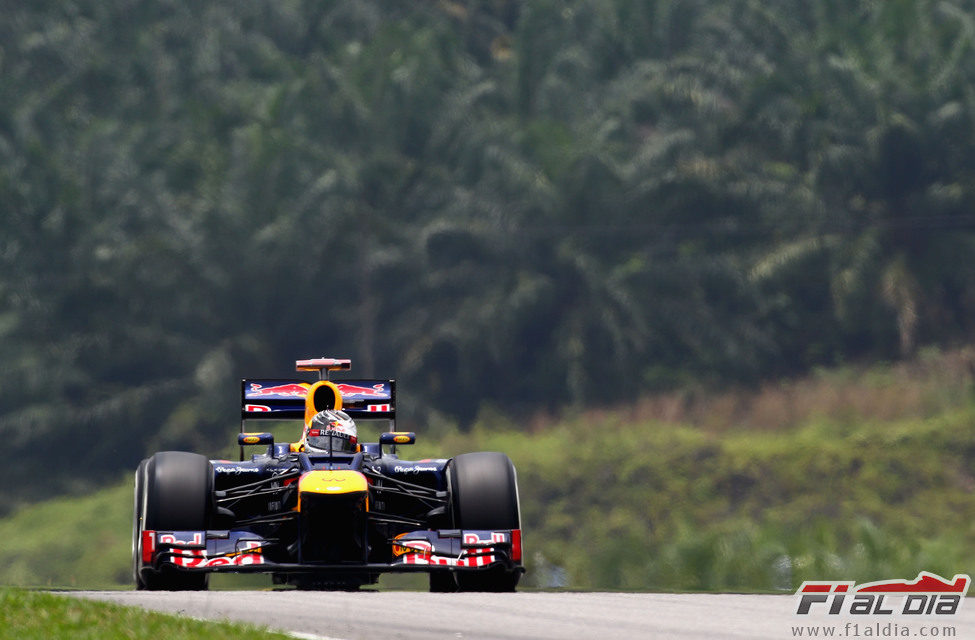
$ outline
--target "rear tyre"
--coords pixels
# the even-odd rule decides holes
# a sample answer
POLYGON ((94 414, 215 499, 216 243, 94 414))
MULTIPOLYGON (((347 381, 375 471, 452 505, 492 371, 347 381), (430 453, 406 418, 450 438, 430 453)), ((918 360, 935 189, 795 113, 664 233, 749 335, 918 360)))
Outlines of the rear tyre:
MULTIPOLYGON (((495 452, 480 452, 459 455, 452 459, 446 469, 454 528, 472 530, 504 530, 521 528, 516 472, 514 466, 506 454, 495 452)), ((514 591, 521 575, 520 571, 508 571, 501 567, 486 571, 458 571, 453 574, 431 574, 430 591, 444 591, 448 590, 504 592, 514 591), (456 589, 449 589, 447 577, 456 582, 456 589)))
POLYGON ((183 452, 159 452, 141 464, 136 481, 136 500, 142 492, 141 504, 137 505, 134 528, 133 561, 137 588, 152 590, 206 590, 210 576, 206 573, 187 573, 166 566, 159 572, 141 566, 141 530, 179 531, 204 531, 208 528, 213 502, 213 477, 212 466, 207 458, 201 455, 183 452))

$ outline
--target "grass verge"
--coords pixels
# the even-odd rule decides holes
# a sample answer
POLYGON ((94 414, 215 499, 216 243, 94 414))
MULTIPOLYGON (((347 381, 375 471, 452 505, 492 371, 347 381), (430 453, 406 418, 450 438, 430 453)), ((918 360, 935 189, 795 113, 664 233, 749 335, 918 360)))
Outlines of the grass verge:
POLYGON ((129 640, 166 638, 172 640, 243 640, 288 639, 292 637, 251 625, 217 622, 209 622, 151 612, 140 609, 46 593, 0 587, 0 639, 33 640, 129 640))

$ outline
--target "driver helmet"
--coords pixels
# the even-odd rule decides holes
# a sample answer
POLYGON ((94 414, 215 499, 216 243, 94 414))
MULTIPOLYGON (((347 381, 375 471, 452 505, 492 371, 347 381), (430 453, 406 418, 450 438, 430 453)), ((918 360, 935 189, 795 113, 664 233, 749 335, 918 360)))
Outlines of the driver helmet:
POLYGON ((327 452, 350 453, 355 452, 357 443, 357 429, 355 423, 345 412, 337 410, 323 410, 315 415, 305 429, 305 443, 306 449, 312 452, 327 452))

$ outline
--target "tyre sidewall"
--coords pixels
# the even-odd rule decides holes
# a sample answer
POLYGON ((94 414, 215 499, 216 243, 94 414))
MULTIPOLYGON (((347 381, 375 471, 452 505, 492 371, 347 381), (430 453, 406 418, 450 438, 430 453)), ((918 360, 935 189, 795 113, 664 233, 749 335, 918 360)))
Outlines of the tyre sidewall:
POLYGON ((137 589, 144 589, 145 585, 141 573, 142 565, 142 531, 144 530, 143 521, 145 510, 145 493, 144 489, 146 470, 149 460, 144 458, 140 463, 135 473, 134 484, 133 525, 132 556, 132 562, 133 578, 137 589))

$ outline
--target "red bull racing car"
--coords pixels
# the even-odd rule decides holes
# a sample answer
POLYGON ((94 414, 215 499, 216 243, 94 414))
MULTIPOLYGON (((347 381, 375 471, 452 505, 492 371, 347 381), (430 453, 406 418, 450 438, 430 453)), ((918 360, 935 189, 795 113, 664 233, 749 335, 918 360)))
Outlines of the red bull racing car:
POLYGON ((133 541, 133 575, 138 590, 206 590, 210 574, 218 572, 259 572, 271 574, 275 583, 314 589, 355 589, 388 572, 428 572, 431 591, 513 591, 523 571, 517 472, 506 454, 494 452, 467 453, 448 459, 409 461, 398 458, 396 447, 415 443, 415 433, 389 430, 372 443, 357 442, 354 419, 384 420, 395 425, 395 380, 329 380, 329 372, 351 369, 351 361, 324 358, 297 361, 297 370, 318 372, 319 381, 246 379, 241 382, 241 455, 238 461, 214 460, 189 452, 162 451, 141 462, 135 475, 133 541), (249 420, 303 420, 302 440, 295 443, 276 443, 271 433, 246 431, 249 420), (260 446, 264 449, 244 460, 244 446, 260 446))

